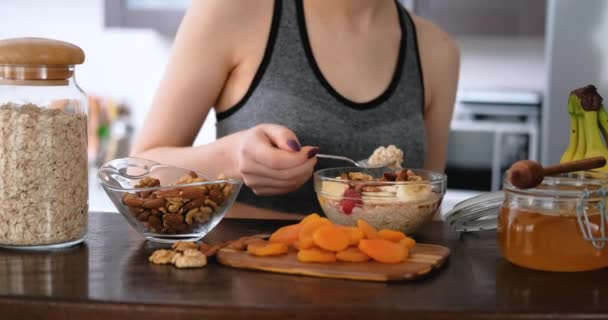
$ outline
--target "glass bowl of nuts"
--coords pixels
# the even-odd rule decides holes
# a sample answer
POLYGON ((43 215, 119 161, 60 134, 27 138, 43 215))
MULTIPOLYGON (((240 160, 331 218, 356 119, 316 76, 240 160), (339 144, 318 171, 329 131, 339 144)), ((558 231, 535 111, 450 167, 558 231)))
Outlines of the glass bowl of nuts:
POLYGON ((221 176, 213 180, 193 171, 138 158, 119 158, 106 163, 98 170, 98 178, 110 199, 130 225, 147 239, 154 242, 171 243, 178 241, 196 241, 208 234, 222 219, 227 211, 233 204, 242 185, 242 181, 221 176))
POLYGON ((321 207, 328 218, 338 224, 354 226, 358 219, 365 220, 377 229, 388 229, 399 230, 408 234, 414 233, 427 222, 431 220, 439 208, 446 190, 447 177, 442 173, 424 170, 412 169, 377 168, 371 169, 352 167, 332 168, 320 170, 314 173, 314 187, 321 207))

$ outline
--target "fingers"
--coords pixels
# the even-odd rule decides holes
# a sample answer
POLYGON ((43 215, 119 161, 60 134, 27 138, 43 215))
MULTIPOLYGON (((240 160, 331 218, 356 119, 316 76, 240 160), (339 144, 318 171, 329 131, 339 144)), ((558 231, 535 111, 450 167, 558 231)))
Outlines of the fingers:
POLYGON ((293 151, 297 152, 301 151, 301 146, 299 142, 295 133, 286 127, 280 125, 272 124, 265 124, 259 126, 271 143, 278 148, 285 151, 293 151))
POLYGON ((254 161, 243 162, 241 167, 238 169, 246 176, 252 176, 261 178, 265 178, 267 182, 271 181, 278 181, 272 184, 275 187, 287 185, 296 181, 307 180, 312 174, 316 162, 316 158, 312 158, 303 164, 297 167, 280 170, 273 169, 254 161))
POLYGON ((315 147, 302 147, 295 141, 295 134, 290 130, 280 126, 272 125, 264 125, 261 130, 257 130, 251 141, 247 141, 243 149, 244 157, 252 159, 266 167, 277 170, 282 170, 297 167, 307 162, 316 152, 312 151, 315 147), (296 143, 300 150, 296 152, 288 146, 293 144, 296 143), (278 147, 276 144, 283 145, 283 148, 278 147))

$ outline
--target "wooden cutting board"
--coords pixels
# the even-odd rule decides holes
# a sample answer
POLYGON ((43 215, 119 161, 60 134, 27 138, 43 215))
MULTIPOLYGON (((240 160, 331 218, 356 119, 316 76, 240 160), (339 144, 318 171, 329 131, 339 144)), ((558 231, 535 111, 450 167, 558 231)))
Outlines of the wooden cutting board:
POLYGON ((428 274, 441 267, 446 260, 450 253, 449 249, 443 246, 424 244, 418 244, 410 250, 410 255, 407 261, 397 264, 385 264, 374 262, 351 263, 339 262, 330 264, 304 263, 298 261, 296 251, 291 251, 285 255, 274 257, 257 257, 249 254, 245 251, 240 251, 224 248, 217 253, 217 261, 224 265, 236 268, 256 270, 288 274, 340 279, 385 282, 412 280, 428 274))

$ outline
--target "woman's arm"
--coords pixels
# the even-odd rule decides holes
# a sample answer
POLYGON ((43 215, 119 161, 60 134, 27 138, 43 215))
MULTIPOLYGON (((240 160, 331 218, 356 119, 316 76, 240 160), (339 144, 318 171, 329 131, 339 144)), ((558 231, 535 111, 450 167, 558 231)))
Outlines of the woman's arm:
POLYGON ((232 72, 253 53, 245 47, 246 41, 268 33, 273 6, 261 6, 273 1, 207 0, 193 1, 183 20, 177 35, 170 60, 150 110, 132 151, 132 155, 199 171, 213 177, 222 172, 230 177, 240 178, 258 194, 280 194, 295 190, 311 176, 316 159, 312 147, 300 147, 295 135, 290 129, 274 125, 260 125, 228 136, 206 145, 192 147, 193 142, 208 113, 219 97, 232 72))
POLYGON ((427 136, 427 150, 424 168, 439 171, 444 171, 446 165, 448 137, 456 95, 459 74, 460 58, 459 50, 452 38, 438 27, 425 19, 418 17, 414 17, 414 23, 416 23, 419 48, 425 88, 425 124, 427 136))
MULTIPOLYGON (((199 170, 213 176, 221 172, 233 175, 229 170, 234 167, 226 149, 230 143, 219 143, 196 147, 191 146, 205 119, 218 97, 231 69, 236 65, 234 54, 236 50, 234 39, 239 32, 229 23, 234 20, 233 16, 239 12, 237 1, 193 1, 182 22, 173 46, 171 56, 164 75, 161 81, 146 119, 133 147, 132 154, 139 157, 151 159, 161 162, 199 170)), ((155 68, 161 66, 149 66, 155 68)))

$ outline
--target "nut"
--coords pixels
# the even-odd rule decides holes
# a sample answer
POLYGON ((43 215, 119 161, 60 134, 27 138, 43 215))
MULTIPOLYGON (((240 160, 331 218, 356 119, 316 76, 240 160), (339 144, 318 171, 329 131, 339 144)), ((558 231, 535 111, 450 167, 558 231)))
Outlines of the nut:
POLYGON ((147 199, 143 201, 142 207, 149 209, 157 209, 164 206, 165 204, 165 199, 161 198, 156 198, 158 199, 147 199))
POLYGON ((217 188, 214 188, 209 191, 209 198, 214 202, 217 204, 219 204, 223 202, 224 200, 224 195, 221 189, 217 188))
POLYGON ((176 254, 176 252, 169 250, 164 249, 160 249, 153 252, 153 254, 149 257, 149 261, 154 264, 167 264, 172 263, 173 259, 176 254))
POLYGON ((179 197, 181 189, 175 188, 177 189, 173 189, 161 190, 155 192, 155 193, 158 198, 172 198, 179 197))
POLYGON ((178 226, 183 223, 183 216, 179 214, 175 213, 166 213, 168 214, 163 215, 163 225, 168 228, 173 228, 175 229, 177 225, 178 226))
POLYGON ((139 191, 141 192, 137 192, 137 196, 141 198, 147 198, 153 193, 150 191, 139 191))
POLYGON ((167 208, 170 213, 178 213, 180 211, 181 207, 181 205, 175 204, 169 204, 167 208))
POLYGON ((139 207, 129 207, 129 212, 135 216, 139 215, 140 213, 144 211, 144 209, 139 207))
POLYGON ((178 241, 172 245, 172 249, 176 251, 182 252, 188 249, 197 249, 198 247, 199 246, 195 243, 194 242, 178 241))
POLYGON ((144 200, 140 198, 133 194, 126 193, 123 197, 123 203, 126 205, 130 207, 140 207, 143 205, 144 201, 144 200))
POLYGON ((149 217, 151 214, 149 210, 146 210, 142 212, 137 216, 137 219, 140 221, 146 221, 150 218, 149 217))
POLYGON ((183 189, 180 193, 180 196, 186 199, 200 199, 206 196, 205 195, 205 194, 201 187, 197 186, 190 186, 192 187, 187 187, 183 189))
POLYGON ((140 180, 136 186, 136 188, 141 188, 156 187, 160 186, 160 180, 150 177, 144 177, 144 178, 140 180))
POLYGON ((149 215, 148 222, 149 228, 153 231, 159 233, 162 231, 163 227, 163 223, 162 223, 160 218, 156 216, 152 215, 150 217, 149 215))
POLYGON ((373 180, 373 177, 369 175, 359 172, 349 172, 348 175, 351 181, 352 180, 369 181, 373 180))
POLYGON ((233 188, 234 187, 230 184, 226 184, 223 188, 222 191, 225 200, 227 198, 232 194, 233 188))
POLYGON ((211 212, 209 212, 210 210, 201 211, 200 207, 189 210, 185 217, 185 220, 188 225, 191 225, 195 223, 200 224, 204 223, 210 220, 211 216, 211 212))
POLYGON ((183 208, 184 210, 188 211, 194 208, 200 207, 204 205, 206 198, 204 197, 202 198, 193 200, 185 204, 183 208))
POLYGON ((218 207, 219 207, 217 203, 209 199, 206 199, 204 203, 206 203, 204 204, 214 209, 213 210, 213 211, 217 211, 218 207))
POLYGON ((174 265, 178 268, 190 268, 203 267, 207 264, 207 260, 205 255, 201 252, 195 249, 187 249, 181 254, 177 254, 173 257, 172 261, 174 265))

